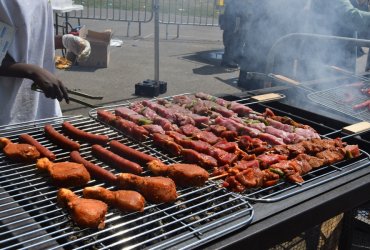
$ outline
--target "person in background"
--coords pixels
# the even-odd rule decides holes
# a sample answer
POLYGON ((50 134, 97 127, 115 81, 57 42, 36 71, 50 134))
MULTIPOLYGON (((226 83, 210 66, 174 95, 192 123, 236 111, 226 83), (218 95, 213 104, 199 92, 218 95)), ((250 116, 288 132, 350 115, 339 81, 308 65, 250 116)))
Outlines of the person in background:
MULTIPOLYGON (((370 9, 369 10, 370 5, 370 1, 368 0, 351 0, 351 2, 354 7, 360 9, 358 10, 367 11, 367 13, 370 9)), ((363 39, 370 39, 369 31, 367 30, 363 32, 361 32, 358 34, 358 38, 363 39)), ((365 68, 365 71, 369 71, 370 69, 370 57, 368 54, 367 56, 367 60, 365 68)), ((357 55, 359 57, 364 55, 365 53, 363 49, 364 48, 358 48, 357 55)))
POLYGON ((224 52, 221 63, 221 66, 231 68, 238 68, 238 61, 241 55, 242 48, 243 44, 242 29, 243 24, 246 20, 246 12, 245 14, 246 6, 246 0, 225 0, 225 9, 224 14, 220 16, 219 22, 221 30, 223 30, 223 36, 224 52))
MULTIPOLYGON (((258 1, 250 1, 248 4, 248 17, 243 29, 244 31, 244 43, 242 58, 240 62, 240 72, 238 82, 238 86, 246 90, 251 90, 263 88, 265 79, 251 78, 248 77, 248 72, 252 72, 265 73, 267 55, 275 42, 281 37, 287 34, 297 32, 300 26, 299 21, 302 17, 301 13, 306 5, 307 0, 276 0, 272 1, 268 0, 260 0, 258 1)), ((280 61, 282 64, 287 61, 283 59, 290 57, 290 45, 287 45, 287 50, 282 51, 281 55, 282 57, 280 61)))
MULTIPOLYGON (((352 38, 362 38, 357 34, 365 34, 370 27, 370 12, 357 8, 361 5, 354 6, 350 0, 328 0, 324 1, 316 0, 311 0, 310 17, 309 22, 312 23, 308 32, 309 33, 352 38)), ((356 61, 357 55, 356 50, 356 46, 349 44, 341 43, 335 40, 331 41, 320 41, 307 43, 306 51, 307 56, 305 73, 303 70, 304 80, 309 80, 316 79, 327 76, 329 74, 323 65, 333 65, 350 71, 355 72, 356 68, 356 61)), ((356 5, 360 2, 356 0, 356 5)))
POLYGON ((64 46, 86 58, 90 52, 90 48, 89 44, 81 44, 81 40, 66 36, 54 37, 53 12, 49 0, 37 0, 33 1, 25 0, 0 0, 0 22, 7 24, 15 29, 15 34, 12 42, 7 49, 7 52, 1 63, 0 70, 0 126, 52 117, 57 117, 62 115, 61 109, 59 103, 64 99, 69 104, 69 100, 66 88, 62 82, 54 74, 55 69, 54 58, 56 47, 60 48, 64 46), (43 93, 30 90, 33 82, 43 93))

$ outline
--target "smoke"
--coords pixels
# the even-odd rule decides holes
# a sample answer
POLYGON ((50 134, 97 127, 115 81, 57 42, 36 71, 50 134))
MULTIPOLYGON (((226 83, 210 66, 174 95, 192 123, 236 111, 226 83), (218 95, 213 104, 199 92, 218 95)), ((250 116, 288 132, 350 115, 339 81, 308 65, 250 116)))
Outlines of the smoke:
MULTIPOLYGON (((350 80, 344 80, 320 81, 320 79, 329 79, 344 76, 326 66, 333 65, 355 72, 357 47, 336 41, 316 38, 311 39, 305 38, 300 39, 284 40, 276 54, 272 71, 266 72, 268 54, 272 46, 282 37, 292 33, 305 33, 349 37, 355 37, 355 31, 360 27, 361 21, 360 15, 351 15, 342 8, 338 8, 337 1, 321 0, 232 0, 227 2, 233 8, 225 9, 225 18, 240 19, 240 25, 231 26, 232 32, 225 32, 226 38, 225 53, 238 61, 241 72, 256 72, 280 74, 304 83, 316 83, 308 86, 305 90, 294 88, 288 93, 287 102, 309 110, 313 103, 307 98, 308 94, 337 87, 341 84, 350 82, 350 80)), ((246 85, 251 85, 255 82, 247 80, 246 85)), ((256 84, 256 89, 262 86, 256 84)), ((360 37, 365 34, 359 33, 360 37)))
MULTIPOLYGON (((268 53, 277 40, 285 35, 292 33, 308 33, 341 36, 354 37, 356 25, 349 23, 345 13, 338 13, 334 7, 330 6, 332 1, 321 0, 233 0, 226 3, 231 6, 225 10, 226 23, 229 19, 240 20, 240 26, 232 25, 232 32, 224 34, 225 50, 225 57, 229 56, 238 61, 242 71, 253 72, 265 72, 268 53)), ((276 55, 273 72, 266 72, 284 75, 300 81, 308 81, 339 74, 328 69, 325 65, 335 65, 339 67, 354 71, 356 55, 356 47, 345 45, 341 42, 310 39, 296 39, 291 41, 286 41, 276 55)))

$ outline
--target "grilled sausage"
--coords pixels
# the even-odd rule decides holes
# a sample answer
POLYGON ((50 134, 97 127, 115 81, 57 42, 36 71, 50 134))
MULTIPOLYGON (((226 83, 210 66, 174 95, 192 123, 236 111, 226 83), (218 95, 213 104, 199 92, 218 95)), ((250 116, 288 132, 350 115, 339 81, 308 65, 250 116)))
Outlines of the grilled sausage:
POLYGON ((70 151, 77 150, 77 152, 80 148, 80 144, 74 141, 73 141, 56 131, 52 125, 48 124, 49 125, 45 125, 44 130, 48 137, 54 142, 65 149, 72 150, 70 151))
POLYGON ((82 157, 78 151, 73 151, 70 153, 70 157, 73 162, 77 162, 78 163, 83 164, 90 174, 95 178, 101 180, 110 184, 115 184, 117 179, 117 177, 109 171, 97 165, 96 165, 82 157))
POLYGON ((140 165, 134 162, 128 160, 106 149, 99 145, 93 145, 92 148, 92 152, 94 156, 108 164, 113 166, 115 168, 127 173, 139 174, 142 173, 143 169, 140 165))
POLYGON ((35 147, 41 154, 43 156, 47 157, 49 160, 54 161, 56 158, 55 154, 48 149, 42 145, 35 139, 31 136, 27 134, 21 134, 19 137, 20 140, 35 147))
POLYGON ((141 164, 145 164, 153 160, 158 160, 158 159, 154 157, 134 149, 123 144, 115 140, 112 140, 109 145, 110 145, 110 149, 115 153, 121 156, 138 163, 141 164))
POLYGON ((99 135, 87 132, 77 128, 70 123, 66 121, 64 123, 63 121, 62 127, 67 134, 73 138, 75 138, 82 141, 88 142, 94 144, 98 144, 102 145, 106 144, 109 140, 109 137, 105 135, 99 135))
POLYGON ((357 111, 360 110, 367 108, 370 109, 370 100, 366 100, 368 101, 365 101, 359 104, 353 106, 353 110, 357 111))

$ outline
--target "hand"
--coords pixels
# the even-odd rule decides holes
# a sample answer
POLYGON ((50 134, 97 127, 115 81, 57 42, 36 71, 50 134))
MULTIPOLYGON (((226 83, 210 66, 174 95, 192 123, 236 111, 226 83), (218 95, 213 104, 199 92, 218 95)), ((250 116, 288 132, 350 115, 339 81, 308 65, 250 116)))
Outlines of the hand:
POLYGON ((63 84, 55 75, 45 69, 39 68, 35 70, 34 70, 31 78, 34 82, 44 93, 47 98, 58 99, 58 101, 62 101, 64 98, 67 103, 69 103, 69 99, 66 87, 63 84))

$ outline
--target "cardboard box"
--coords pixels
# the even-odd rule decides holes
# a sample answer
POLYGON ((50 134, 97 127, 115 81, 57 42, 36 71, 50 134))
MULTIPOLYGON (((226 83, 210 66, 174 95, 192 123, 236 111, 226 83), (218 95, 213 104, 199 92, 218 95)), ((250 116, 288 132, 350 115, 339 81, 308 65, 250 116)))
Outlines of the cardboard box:
POLYGON ((79 62, 80 66, 92 67, 103 68, 107 68, 109 64, 110 54, 110 42, 112 35, 112 30, 107 30, 103 32, 98 32, 90 30, 83 26, 79 32, 79 36, 89 41, 91 48, 91 52, 89 58, 83 62, 79 62))

